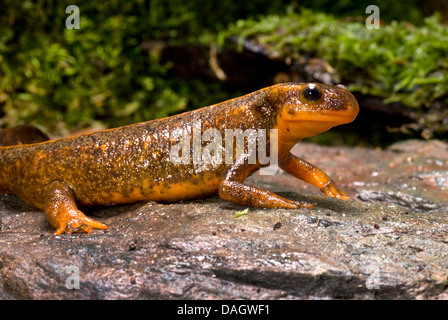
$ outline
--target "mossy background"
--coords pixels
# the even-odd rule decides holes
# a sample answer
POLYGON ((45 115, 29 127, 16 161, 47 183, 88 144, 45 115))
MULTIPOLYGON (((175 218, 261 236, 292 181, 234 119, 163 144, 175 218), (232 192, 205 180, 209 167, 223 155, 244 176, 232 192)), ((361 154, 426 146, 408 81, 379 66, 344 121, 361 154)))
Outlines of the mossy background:
MULTIPOLYGON (((159 44, 184 47, 217 45, 226 48, 225 39, 230 36, 244 37, 266 47, 280 58, 297 58, 303 55, 315 56, 329 62, 340 74, 342 82, 356 92, 381 98, 385 103, 398 104, 423 112, 421 123, 417 126, 418 130, 431 130, 431 136, 444 137, 448 126, 443 112, 447 110, 448 94, 448 30, 435 9, 424 6, 417 0, 400 3, 385 1, 305 1, 257 0, 239 2, 199 0, 105 1, 98 2, 78 1, 21 1, 5 0, 0 5, 0 126, 5 127, 25 123, 35 125, 53 135, 63 135, 87 127, 113 127, 157 118, 222 101, 246 92, 244 86, 230 86, 223 81, 198 77, 183 77, 173 72, 173 61, 164 59, 159 44), (365 8, 373 3, 380 7, 383 24, 380 30, 368 30, 365 26, 365 8), (80 10, 80 29, 67 29, 64 24, 68 16, 65 12, 67 5, 77 5, 80 10)), ((380 135, 370 143, 375 146, 384 138, 380 135)), ((356 137, 352 135, 346 143, 357 144, 356 137)), ((372 123, 372 131, 382 124, 372 123)), ((327 143, 340 139, 331 138, 327 143)))

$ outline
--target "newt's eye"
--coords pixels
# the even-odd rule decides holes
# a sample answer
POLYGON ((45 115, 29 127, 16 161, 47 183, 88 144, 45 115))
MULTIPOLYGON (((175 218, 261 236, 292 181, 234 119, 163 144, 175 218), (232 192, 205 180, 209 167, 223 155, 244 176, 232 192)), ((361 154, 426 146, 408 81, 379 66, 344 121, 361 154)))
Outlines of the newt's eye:
POLYGON ((303 90, 302 94, 306 100, 312 102, 316 101, 320 99, 322 95, 322 92, 313 84, 311 84, 303 90))

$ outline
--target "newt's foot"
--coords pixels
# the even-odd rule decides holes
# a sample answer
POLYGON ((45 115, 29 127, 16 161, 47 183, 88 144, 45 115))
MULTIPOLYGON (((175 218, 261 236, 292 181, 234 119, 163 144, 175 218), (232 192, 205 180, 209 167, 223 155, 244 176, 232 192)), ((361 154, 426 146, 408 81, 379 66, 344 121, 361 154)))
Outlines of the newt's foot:
POLYGON ((77 207, 75 201, 75 196, 73 191, 69 186, 62 182, 58 181, 53 181, 47 188, 47 195, 44 204, 44 210, 48 220, 52 226, 56 228, 54 235, 59 235, 63 233, 70 234, 74 232, 83 232, 92 233, 92 228, 107 229, 107 225, 103 224, 85 216, 77 207))
POLYGON ((348 196, 337 187, 333 181, 330 181, 325 187, 320 190, 328 197, 333 197, 346 200, 350 199, 352 199, 348 196))
POLYGON ((74 232, 82 232, 93 233, 93 228, 100 229, 107 229, 108 226, 84 215, 81 211, 77 210, 71 210, 65 213, 62 217, 58 217, 57 222, 58 226, 56 231, 53 235, 59 235, 65 232, 67 234, 71 234, 74 232))
POLYGON ((310 203, 303 201, 293 201, 297 204, 297 208, 303 208, 310 209, 310 210, 314 209, 315 205, 315 203, 310 203))

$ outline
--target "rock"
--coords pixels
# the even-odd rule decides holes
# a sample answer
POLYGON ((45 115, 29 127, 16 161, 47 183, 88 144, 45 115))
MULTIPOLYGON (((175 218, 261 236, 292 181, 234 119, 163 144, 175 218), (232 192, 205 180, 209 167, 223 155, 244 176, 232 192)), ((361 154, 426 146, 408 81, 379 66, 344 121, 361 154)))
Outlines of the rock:
POLYGON ((28 206, 12 195, 0 195, 0 299, 393 299, 446 299, 448 295, 448 209, 447 199, 448 145, 439 141, 406 141, 382 150, 360 148, 326 147, 302 142, 293 151, 327 172, 354 199, 345 201, 326 197, 316 189, 282 172, 275 175, 253 175, 247 182, 278 192, 288 197, 317 203, 315 210, 263 209, 242 207, 222 200, 217 197, 174 204, 141 203, 87 209, 86 213, 109 225, 106 231, 97 230, 93 233, 55 236, 43 213, 28 206))

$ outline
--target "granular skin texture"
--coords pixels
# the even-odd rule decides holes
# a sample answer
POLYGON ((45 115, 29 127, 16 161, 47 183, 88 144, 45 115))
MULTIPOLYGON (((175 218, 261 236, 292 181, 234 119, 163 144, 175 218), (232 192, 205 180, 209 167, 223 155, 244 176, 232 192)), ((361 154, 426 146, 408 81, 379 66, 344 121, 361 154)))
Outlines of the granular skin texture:
MULTIPOLYGON (((290 150, 300 139, 328 130, 333 126, 353 121, 359 109, 356 100, 344 86, 330 86, 312 83, 311 87, 321 91, 322 97, 317 101, 307 101, 301 92, 311 84, 287 83, 276 85, 221 103, 170 117, 63 139, 0 148, 0 192, 14 194, 30 205, 44 210, 51 224, 57 229, 56 234, 78 231, 91 232, 91 228, 106 228, 107 226, 86 217, 77 207, 116 204, 143 201, 172 202, 205 197, 218 193, 223 198, 242 205, 262 207, 313 208, 310 204, 289 200, 268 191, 245 185, 243 180, 266 164, 258 162, 250 163, 244 154, 237 155, 234 147, 230 151, 233 155, 233 163, 225 163, 225 130, 263 129, 266 134, 266 155, 270 155, 270 129, 277 130, 278 135, 275 139, 280 167, 301 179, 318 186, 326 195, 341 198, 346 197, 326 174, 305 161, 290 154, 290 150), (193 141, 195 134, 202 136, 209 128, 222 135, 222 161, 207 163, 195 158, 198 145, 193 141), (184 163, 174 163, 172 156, 172 149, 179 146, 185 136, 189 137, 189 156, 184 163)), ((199 150, 206 148, 210 140, 204 139, 199 146, 199 150)))

